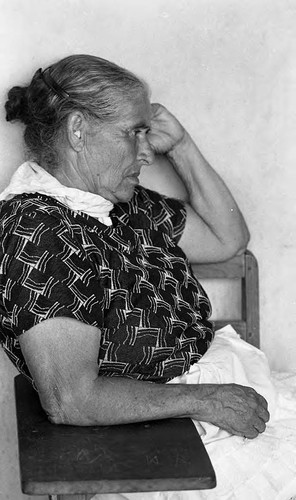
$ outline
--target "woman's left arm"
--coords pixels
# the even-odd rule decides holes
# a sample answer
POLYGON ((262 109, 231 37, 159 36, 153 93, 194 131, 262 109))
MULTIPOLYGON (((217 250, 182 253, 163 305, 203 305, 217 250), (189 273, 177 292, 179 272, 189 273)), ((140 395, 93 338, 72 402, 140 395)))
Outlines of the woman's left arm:
POLYGON ((179 243, 189 259, 200 262, 222 261, 232 257, 245 249, 249 240, 249 233, 243 217, 231 193, 221 178, 207 162, 190 136, 177 119, 165 108, 159 104, 152 104, 153 113, 149 141, 155 152, 166 155, 183 182, 188 194, 187 217, 185 229, 179 243))

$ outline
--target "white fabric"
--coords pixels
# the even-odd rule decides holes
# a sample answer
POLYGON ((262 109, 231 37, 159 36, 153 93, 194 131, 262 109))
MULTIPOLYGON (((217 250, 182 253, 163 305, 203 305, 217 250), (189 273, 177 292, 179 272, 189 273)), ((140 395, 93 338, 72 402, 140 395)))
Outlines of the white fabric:
POLYGON ((109 214, 113 207, 113 204, 99 195, 73 188, 66 187, 36 163, 29 161, 22 164, 16 171, 12 177, 8 186, 0 195, 0 200, 8 200, 17 194, 28 193, 38 193, 50 196, 62 203, 75 212, 83 212, 97 219, 102 223, 106 225, 113 225, 109 214))
MULTIPOLYGON (((228 326, 216 332, 214 340, 210 348, 197 364, 192 365, 187 373, 172 380, 168 383, 199 384, 214 383, 219 384, 236 383, 241 385, 253 387, 259 393, 268 401, 270 415, 272 420, 275 410, 275 406, 276 394, 272 383, 270 379, 270 370, 265 356, 262 351, 243 341, 231 326, 228 326)), ((205 444, 229 436, 227 432, 211 424, 194 420, 195 425, 205 444)))
POLYGON ((290 500, 296 493, 296 373, 270 373, 266 357, 261 351, 241 340, 232 328, 228 326, 216 333, 212 346, 202 359, 185 374, 173 380, 174 383, 227 383, 232 382, 253 387, 268 400, 271 417, 265 432, 253 440, 245 440, 240 437, 232 436, 210 424, 195 423, 201 434, 216 473, 217 487, 211 490, 117 494, 98 494, 92 500, 290 500))

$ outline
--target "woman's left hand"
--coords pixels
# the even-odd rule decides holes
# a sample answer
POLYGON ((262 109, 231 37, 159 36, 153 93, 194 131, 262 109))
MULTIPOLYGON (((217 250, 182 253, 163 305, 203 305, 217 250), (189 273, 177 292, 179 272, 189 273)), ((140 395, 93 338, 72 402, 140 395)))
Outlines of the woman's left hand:
POLYGON ((162 105, 157 103, 152 103, 151 106, 152 110, 151 127, 148 135, 148 139, 151 146, 155 153, 160 154, 166 154, 184 139, 186 131, 179 121, 162 105))

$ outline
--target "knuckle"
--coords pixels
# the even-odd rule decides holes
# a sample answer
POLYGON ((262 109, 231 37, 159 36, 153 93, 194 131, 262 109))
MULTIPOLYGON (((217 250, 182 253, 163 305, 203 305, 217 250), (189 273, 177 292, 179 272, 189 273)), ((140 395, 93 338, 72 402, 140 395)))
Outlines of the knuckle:
POLYGON ((245 437, 249 439, 253 439, 257 437, 259 433, 258 432, 257 430, 253 429, 252 430, 246 431, 244 435, 245 437))
POLYGON ((261 420, 260 419, 256 425, 256 429, 261 433, 264 432, 266 428, 266 424, 261 420))
POLYGON ((256 396, 257 394, 257 393, 253 388, 248 386, 249 387, 245 387, 246 391, 246 393, 252 397, 256 396))
POLYGON ((262 409, 259 409, 258 414, 261 419, 265 422, 268 422, 270 418, 270 415, 268 411, 264 409, 260 408, 262 409))

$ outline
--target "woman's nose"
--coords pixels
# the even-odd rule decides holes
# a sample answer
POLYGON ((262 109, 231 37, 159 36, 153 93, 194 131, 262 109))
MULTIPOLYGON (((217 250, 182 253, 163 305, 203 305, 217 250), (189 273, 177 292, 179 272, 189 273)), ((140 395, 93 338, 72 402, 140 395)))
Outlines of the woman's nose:
POLYGON ((145 162, 145 164, 149 165, 153 163, 154 161, 154 153, 146 135, 143 136, 145 137, 139 138, 138 145, 138 149, 137 158, 141 161, 145 162))

